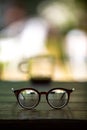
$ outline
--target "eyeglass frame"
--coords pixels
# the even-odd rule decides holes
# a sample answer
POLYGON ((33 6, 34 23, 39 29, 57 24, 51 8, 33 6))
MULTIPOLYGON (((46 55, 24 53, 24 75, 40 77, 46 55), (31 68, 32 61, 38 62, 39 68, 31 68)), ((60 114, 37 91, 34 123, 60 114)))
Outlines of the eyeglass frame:
POLYGON ((13 91, 20 106, 25 109, 31 110, 35 108, 37 105, 38 107, 39 102, 40 104, 41 95, 44 95, 42 94, 46 95, 46 100, 50 107, 54 109, 61 109, 65 107, 69 102, 70 98, 70 94, 76 89, 74 88, 70 89, 62 88, 53 88, 46 92, 47 91, 42 91, 40 92, 37 90, 33 88, 23 88, 14 90, 14 88, 10 89, 13 91), (20 97, 18 97, 22 90, 23 92, 25 90, 32 90, 36 92, 37 92, 37 93, 39 97, 37 104, 33 107, 32 108, 26 107, 22 104, 20 103, 19 98, 20 97), (49 103, 48 96, 51 91, 56 90, 57 89, 62 90, 66 92, 68 97, 67 100, 67 102, 63 105, 59 107, 54 107, 49 103))

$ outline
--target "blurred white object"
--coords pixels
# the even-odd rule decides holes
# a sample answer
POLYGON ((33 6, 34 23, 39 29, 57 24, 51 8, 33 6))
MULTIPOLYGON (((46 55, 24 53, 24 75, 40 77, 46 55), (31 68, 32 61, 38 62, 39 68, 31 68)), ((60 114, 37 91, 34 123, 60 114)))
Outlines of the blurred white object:
POLYGON ((4 29, 3 30, 1 33, 2 37, 3 35, 5 39, 7 37, 9 39, 15 39, 15 38, 19 41, 17 41, 20 47, 20 52, 22 53, 22 57, 24 54, 24 57, 30 57, 39 53, 43 53, 45 50, 46 49, 45 44, 45 40, 46 40, 49 29, 49 26, 47 22, 43 19, 38 17, 34 17, 34 19, 32 16, 32 18, 20 20, 12 23, 4 29))
POLYGON ((52 25, 56 26, 60 29, 64 28, 69 21, 75 24, 76 23, 77 23, 76 15, 74 11, 75 9, 72 11, 72 7, 71 9, 67 4, 68 3, 63 2, 65 3, 53 0, 50 1, 46 0, 44 1, 42 1, 38 6, 37 11, 38 9, 38 14, 39 14, 49 21, 52 25))
POLYGON ((22 75, 18 70, 17 66, 20 61, 25 58, 30 58, 28 57, 36 56, 36 55, 45 53, 45 41, 47 36, 48 30, 48 26, 43 19, 36 17, 37 18, 32 18, 28 20, 24 21, 20 21, 10 24, 6 29, 2 31, 1 35, 5 36, 4 37, 0 39, 0 61, 4 63, 8 63, 8 66, 5 66, 4 69, 4 74, 3 79, 8 80, 23 80, 24 78, 24 74, 22 77, 22 75))
POLYGON ((45 50, 46 48, 45 43, 46 41, 44 40, 46 40, 49 29, 48 25, 45 20, 44 20, 40 18, 33 18, 28 21, 26 23, 25 27, 22 32, 21 32, 19 37, 20 37, 21 50, 23 50, 24 57, 29 57, 34 56, 40 54, 42 54, 45 50))
POLYGON ((71 70, 71 72, 73 76, 74 80, 81 81, 87 80, 87 66, 86 62, 87 54, 87 37, 86 33, 81 30, 77 29, 73 30, 72 30, 67 34, 66 39, 66 52, 69 58, 69 63, 71 70))

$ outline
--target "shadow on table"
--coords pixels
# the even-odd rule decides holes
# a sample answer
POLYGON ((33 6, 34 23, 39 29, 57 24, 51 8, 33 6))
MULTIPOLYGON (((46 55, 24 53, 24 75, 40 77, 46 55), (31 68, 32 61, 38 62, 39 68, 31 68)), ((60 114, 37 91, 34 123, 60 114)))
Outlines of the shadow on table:
MULTIPOLYGON (((15 103, 12 108, 12 115, 14 118, 21 119, 73 119, 73 115, 72 112, 71 112, 69 107, 67 106, 66 108, 58 110, 57 109, 53 109, 48 106, 46 108, 45 110, 43 107, 42 108, 38 107, 36 109, 28 110, 20 108, 21 107, 17 104, 19 103, 15 103)), ((44 102, 44 105, 43 106, 46 106, 44 102)))
POLYGON ((0 129, 8 129, 6 128, 15 129, 24 129, 24 130, 28 128, 29 129, 31 130, 36 129, 41 130, 42 128, 45 129, 57 129, 57 128, 62 130, 63 129, 68 129, 66 130, 74 129, 72 130, 77 129, 83 129, 87 128, 87 120, 75 119, 73 118, 72 113, 69 108, 70 107, 63 108, 65 109, 58 110, 50 109, 46 110, 42 109, 43 110, 38 109, 30 110, 20 109, 19 105, 17 104, 19 103, 15 103, 12 107, 11 111, 12 113, 12 118, 14 115, 14 119, 9 119, 5 120, 7 119, 0 120, 0 129))

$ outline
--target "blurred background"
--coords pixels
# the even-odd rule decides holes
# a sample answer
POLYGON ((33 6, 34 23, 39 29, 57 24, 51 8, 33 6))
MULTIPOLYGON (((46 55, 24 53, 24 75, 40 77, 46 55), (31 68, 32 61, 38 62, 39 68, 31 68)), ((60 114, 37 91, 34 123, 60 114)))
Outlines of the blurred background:
POLYGON ((27 80, 27 76, 19 71, 17 67, 20 61, 30 57, 35 56, 39 54, 43 55, 44 54, 51 55, 55 57, 56 58, 56 62, 54 71, 53 76, 53 80, 58 81, 87 81, 87 1, 85 0, 36 0, 32 1, 26 0, 0 0, 0 79, 3 80, 27 80), (15 4, 19 5, 20 9, 16 8, 16 12, 12 10, 15 4), (24 9, 26 10, 21 10, 24 9))

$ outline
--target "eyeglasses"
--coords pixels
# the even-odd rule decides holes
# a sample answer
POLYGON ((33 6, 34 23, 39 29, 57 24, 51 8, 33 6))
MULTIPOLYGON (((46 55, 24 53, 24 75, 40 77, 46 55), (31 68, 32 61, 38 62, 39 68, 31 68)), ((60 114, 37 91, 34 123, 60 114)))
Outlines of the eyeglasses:
POLYGON ((40 92, 33 88, 24 88, 16 90, 15 91, 13 87, 12 90, 14 93, 20 106, 23 108, 28 109, 33 109, 39 104, 40 100, 42 94, 45 94, 46 96, 47 103, 53 108, 56 109, 60 109, 64 107, 68 104, 70 98, 70 94, 74 91, 72 90, 76 90, 74 88, 72 89, 58 88, 54 88, 50 90, 47 92, 40 92))

